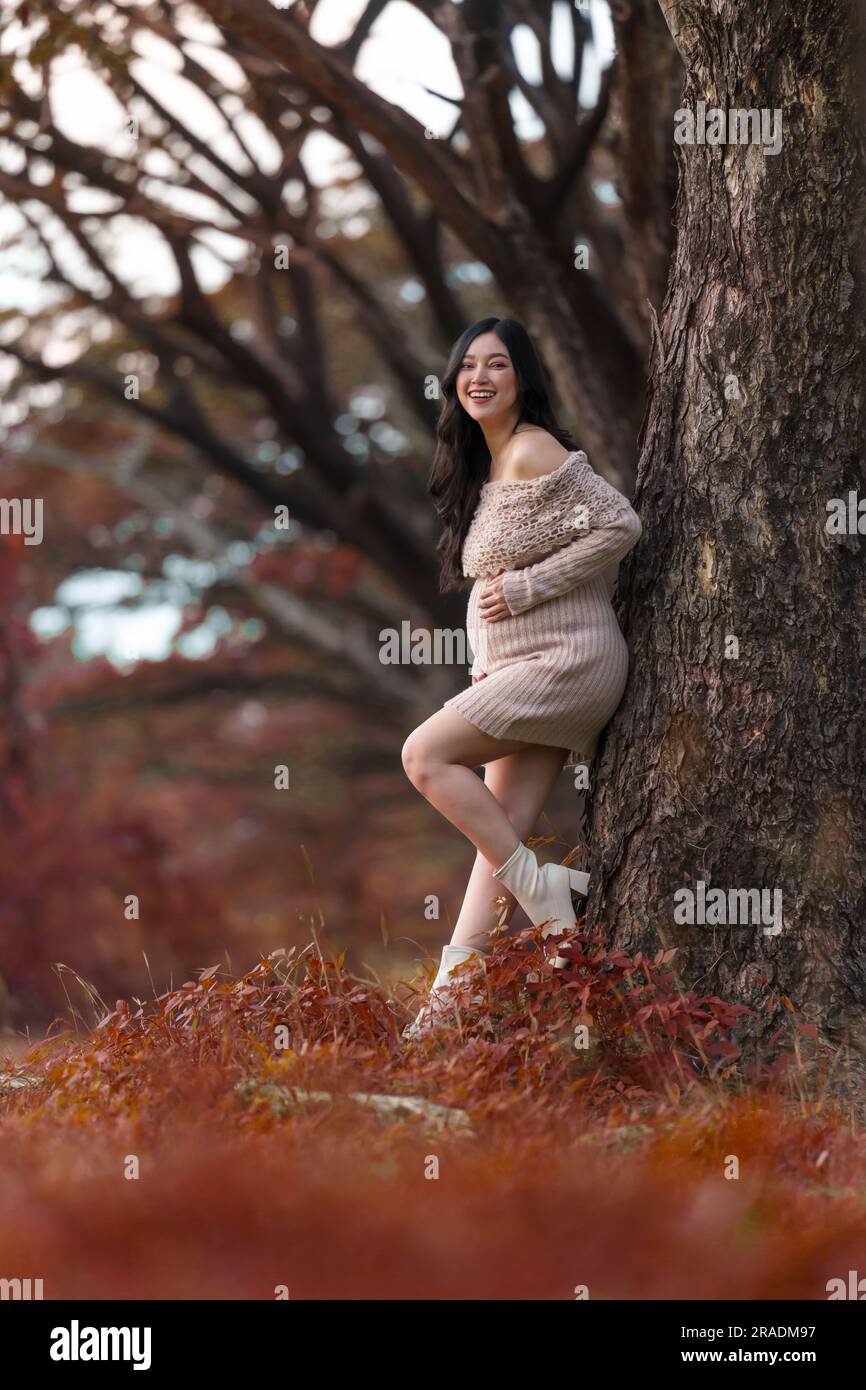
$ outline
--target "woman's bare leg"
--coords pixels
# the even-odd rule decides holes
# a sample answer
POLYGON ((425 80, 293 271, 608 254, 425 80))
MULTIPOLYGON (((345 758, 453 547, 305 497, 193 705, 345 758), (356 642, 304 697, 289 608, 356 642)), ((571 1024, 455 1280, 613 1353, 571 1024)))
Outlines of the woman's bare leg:
MULTIPOLYGON (((558 779, 567 754, 566 750, 540 745, 533 745, 489 764, 485 769, 485 783, 508 817, 519 840, 525 841, 532 831, 558 779)), ((500 921, 509 921, 517 902, 504 886, 492 876, 494 866, 479 852, 476 857, 450 943, 487 951, 491 945, 488 934, 500 921), (507 906, 501 918, 492 905, 495 898, 506 899, 507 906)))
POLYGON ((473 770, 526 747, 526 743, 494 739, 476 728, 453 710, 441 709, 415 730, 402 747, 403 768, 416 789, 496 867, 505 863, 519 843, 511 823, 494 796, 473 770))
MULTIPOLYGON (((498 740, 480 731, 453 710, 441 709, 411 734, 403 749, 403 764, 409 778, 422 795, 473 843, 491 872, 505 863, 517 847, 522 838, 490 787, 477 776, 473 770, 519 753, 537 752, 541 746, 519 741, 498 740)), ((544 750, 549 755, 559 755, 560 750, 544 750)), ((549 756, 546 765, 549 773, 553 758, 549 756)), ((556 775, 566 757, 563 752, 556 775)))

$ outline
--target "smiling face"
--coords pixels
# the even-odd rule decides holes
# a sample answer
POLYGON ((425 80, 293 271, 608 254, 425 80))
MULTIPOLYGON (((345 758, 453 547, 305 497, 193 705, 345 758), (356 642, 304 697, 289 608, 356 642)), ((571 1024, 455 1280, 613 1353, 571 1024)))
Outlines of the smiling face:
POLYGON ((476 338, 471 342, 462 360, 456 379, 457 396, 466 413, 484 427, 515 412, 518 398, 518 379, 509 354, 501 339, 492 330, 476 338))

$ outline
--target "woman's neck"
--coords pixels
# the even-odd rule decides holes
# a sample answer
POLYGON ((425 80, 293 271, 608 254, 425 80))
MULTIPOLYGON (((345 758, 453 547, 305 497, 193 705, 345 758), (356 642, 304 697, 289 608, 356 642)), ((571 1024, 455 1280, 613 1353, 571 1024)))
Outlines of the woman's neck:
POLYGON ((491 472, 498 469, 504 462, 504 455, 514 436, 519 420, 517 413, 501 422, 492 422, 486 427, 482 424, 482 431, 490 454, 491 464, 491 472))

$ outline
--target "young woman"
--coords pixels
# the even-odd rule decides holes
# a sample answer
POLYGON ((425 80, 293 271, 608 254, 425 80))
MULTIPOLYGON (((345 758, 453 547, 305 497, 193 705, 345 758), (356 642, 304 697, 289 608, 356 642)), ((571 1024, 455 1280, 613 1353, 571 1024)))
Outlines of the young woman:
POLYGON ((506 921, 518 902, 533 924, 557 935, 575 924, 571 891, 587 893, 589 877, 558 864, 540 865, 525 844, 563 767, 591 761, 599 735, 622 699, 628 672, 628 651, 609 598, 604 573, 633 547, 641 533, 640 521, 625 497, 601 478, 554 420, 543 370, 526 330, 513 319, 489 317, 469 327, 453 348, 442 384, 443 402, 430 485, 444 531, 439 549, 443 592, 456 587, 467 577, 475 579, 468 601, 467 631, 474 658, 472 684, 414 731, 403 746, 403 765, 413 785, 476 847, 477 855, 450 944, 445 946, 429 1000, 403 1035, 411 1039, 437 1023, 456 967, 487 951, 497 920, 494 898, 507 899, 506 921), (484 781, 472 770, 484 766, 484 781))

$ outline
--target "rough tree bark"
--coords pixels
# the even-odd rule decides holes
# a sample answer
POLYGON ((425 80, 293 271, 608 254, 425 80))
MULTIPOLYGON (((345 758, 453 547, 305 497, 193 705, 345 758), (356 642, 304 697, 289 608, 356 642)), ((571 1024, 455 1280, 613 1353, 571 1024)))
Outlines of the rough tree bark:
POLYGON ((606 921, 617 944, 633 952, 677 945, 676 965, 684 985, 744 1003, 758 1012, 742 1029, 746 1055, 771 1055, 790 1003, 827 1040, 866 1056, 866 788, 861 680, 866 602, 863 535, 828 535, 828 501, 864 493, 864 153, 862 135, 863 45, 855 0, 749 1, 663 0, 662 8, 686 69, 683 107, 783 109, 783 145, 775 156, 754 145, 682 145, 677 209, 678 242, 651 360, 651 392, 643 427, 635 501, 645 532, 620 572, 619 613, 633 654, 630 685, 597 759, 588 823, 597 876, 589 917, 606 921), (768 936, 760 926, 676 925, 673 894, 701 880, 710 888, 782 890, 782 931, 768 936))

